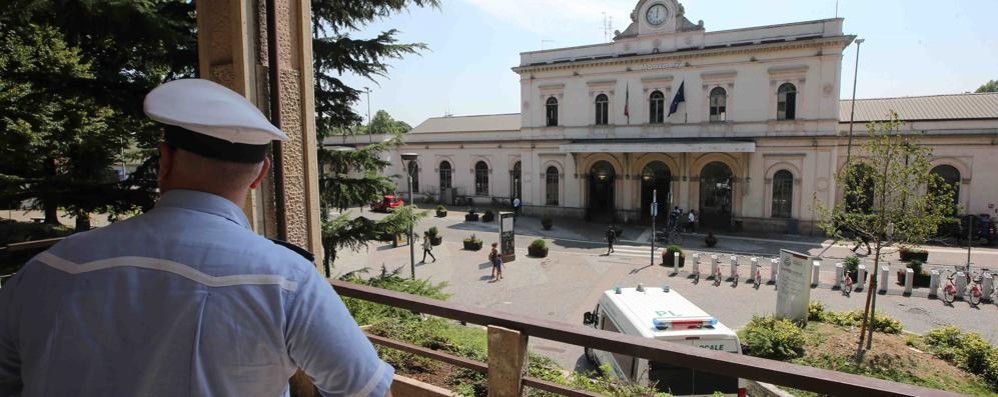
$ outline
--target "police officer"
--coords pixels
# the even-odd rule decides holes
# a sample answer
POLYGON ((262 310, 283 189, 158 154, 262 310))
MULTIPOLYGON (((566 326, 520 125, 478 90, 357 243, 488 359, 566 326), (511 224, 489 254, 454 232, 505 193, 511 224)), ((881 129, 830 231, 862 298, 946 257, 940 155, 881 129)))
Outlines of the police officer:
POLYGON ((162 196, 151 212, 95 230, 74 235, 33 258, 0 291, 0 396, 287 396, 288 380, 299 366, 306 372, 324 395, 385 396, 395 371, 379 358, 337 295, 306 258, 253 232, 241 207, 250 190, 259 186, 270 165, 266 155, 271 140, 287 140, 287 136, 268 122, 255 106, 234 92, 207 80, 187 79, 168 82, 149 93, 143 106, 148 117, 165 125, 164 141, 160 146, 159 182, 162 196))

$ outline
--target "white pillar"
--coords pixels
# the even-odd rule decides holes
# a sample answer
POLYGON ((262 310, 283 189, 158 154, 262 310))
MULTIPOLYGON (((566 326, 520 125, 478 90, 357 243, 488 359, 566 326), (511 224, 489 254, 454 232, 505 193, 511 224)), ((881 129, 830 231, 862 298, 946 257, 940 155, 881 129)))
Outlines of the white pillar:
POLYGON ((821 260, 813 260, 812 263, 812 287, 817 287, 819 284, 819 277, 821 264, 821 260))
POLYGON ((843 283, 844 273, 844 264, 840 262, 835 264, 835 280, 833 284, 835 288, 840 289, 844 287, 843 283))
POLYGON ((715 275, 717 273, 720 263, 720 259, 718 255, 712 255, 711 258, 712 259, 711 264, 711 276, 715 275))
POLYGON ((859 264, 857 270, 857 280, 853 281, 855 282, 854 288, 856 291, 860 291, 864 288, 866 272, 866 266, 863 264, 859 264))
MULTIPOLYGON (((748 278, 754 280, 752 281, 756 281, 759 266, 758 259, 757 257, 752 257, 750 260, 750 274, 748 278)), ((758 282, 762 283, 761 282, 761 277, 757 277, 760 278, 758 282)))
POLYGON ((904 294, 907 295, 911 295, 913 286, 914 272, 910 267, 906 269, 905 277, 904 294))
POLYGON ((967 280, 967 275, 962 271, 956 273, 955 280, 957 292, 956 290, 956 298, 962 300, 968 283, 967 280))
POLYGON ((692 258, 693 258, 692 270, 690 271, 694 274, 698 274, 700 271, 700 260, 701 258, 699 253, 695 253, 692 258))
POLYGON ((674 255, 673 268, 673 274, 677 274, 678 273, 678 269, 680 262, 680 253, 678 252, 674 252, 673 255, 674 255))
POLYGON ((731 269, 730 270, 730 276, 733 280, 737 275, 738 261, 738 257, 734 255, 733 254, 730 258, 731 269))
POLYGON ((778 275, 779 271, 779 260, 778 258, 775 258, 771 259, 771 275, 770 280, 775 283, 777 280, 778 275))
POLYGON ((934 297, 938 296, 937 293, 940 281, 940 272, 937 270, 931 270, 930 274, 929 297, 934 297))
POLYGON ((881 266, 879 279, 878 282, 879 287, 878 292, 882 293, 886 293, 888 289, 889 281, 888 276, 889 278, 889 266, 885 265, 881 266))
POLYGON ((982 293, 984 294, 982 300, 992 301, 992 293, 994 289, 994 275, 990 273, 985 273, 982 278, 982 293))

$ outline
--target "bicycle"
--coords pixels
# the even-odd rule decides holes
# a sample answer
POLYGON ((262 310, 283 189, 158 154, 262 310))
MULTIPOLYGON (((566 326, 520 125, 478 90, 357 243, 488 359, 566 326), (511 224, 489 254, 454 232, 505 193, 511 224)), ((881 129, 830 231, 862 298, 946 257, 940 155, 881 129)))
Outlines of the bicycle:
POLYGON ((853 289, 854 282, 851 277, 851 275, 847 272, 845 272, 844 275, 841 289, 844 296, 849 297, 853 289))
POLYGON ((716 271, 714 273, 713 277, 714 277, 713 281, 715 286, 719 286, 721 284, 722 280, 722 274, 720 266, 718 266, 716 271))
POLYGON ((700 280, 700 276, 699 263, 695 264, 695 268, 691 274, 693 277, 693 284, 698 284, 700 280))
POLYGON ((948 283, 944 287, 942 293, 941 299, 946 303, 951 305, 955 299, 956 295, 956 285, 954 280, 954 276, 951 272, 947 277, 948 283))
POLYGON ((758 290, 760 288, 761 284, 762 276, 761 269, 757 267, 756 270, 753 280, 754 288, 758 290))
POLYGON ((972 282, 970 288, 968 292, 969 301, 972 305, 976 307, 980 304, 983 293, 981 287, 981 282, 983 277, 982 273, 979 277, 970 277, 972 282))

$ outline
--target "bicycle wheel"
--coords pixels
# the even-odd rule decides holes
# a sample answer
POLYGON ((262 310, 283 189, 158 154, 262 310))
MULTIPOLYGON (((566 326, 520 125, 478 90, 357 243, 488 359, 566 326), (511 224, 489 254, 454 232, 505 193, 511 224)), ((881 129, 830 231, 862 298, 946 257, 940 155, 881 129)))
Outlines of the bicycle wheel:
POLYGON ((955 291, 951 291, 944 289, 944 290, 941 297, 943 301, 947 303, 951 303, 954 301, 955 297, 955 291))
POLYGON ((974 291, 972 290, 969 294, 969 300, 972 305, 975 306, 979 305, 979 304, 981 300, 981 295, 980 291, 974 291))
POLYGON ((843 291, 847 296, 851 294, 853 287, 852 285, 847 284, 843 286, 843 291))
POLYGON ((753 281, 754 286, 757 290, 761 285, 761 277, 757 274, 753 281))
POLYGON ((700 280, 700 273, 698 272, 696 273, 694 273, 694 279, 693 283, 696 284, 698 284, 700 280))

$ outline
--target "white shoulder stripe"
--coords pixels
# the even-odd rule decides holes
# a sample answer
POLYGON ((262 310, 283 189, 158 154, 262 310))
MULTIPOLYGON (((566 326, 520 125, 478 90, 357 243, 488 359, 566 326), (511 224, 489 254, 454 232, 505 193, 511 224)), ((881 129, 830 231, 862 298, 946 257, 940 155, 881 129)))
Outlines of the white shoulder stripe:
POLYGON ((297 282, 288 280, 278 275, 254 274, 219 276, 211 276, 183 264, 163 259, 133 256, 114 257, 80 264, 64 259, 47 252, 43 252, 34 259, 51 267, 70 274, 78 274, 120 267, 132 267, 169 272, 210 287, 222 287, 242 285, 278 285, 283 289, 293 292, 297 290, 297 282))

